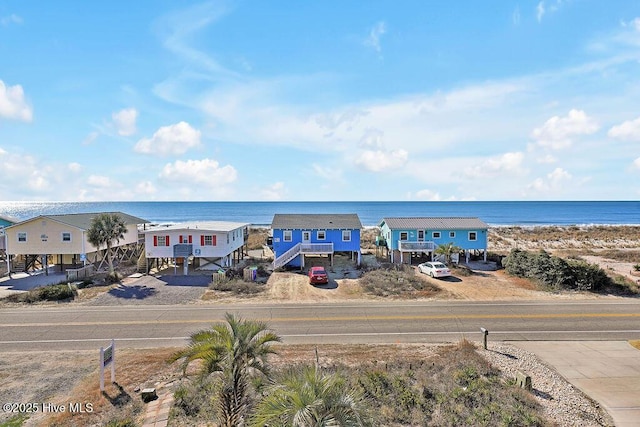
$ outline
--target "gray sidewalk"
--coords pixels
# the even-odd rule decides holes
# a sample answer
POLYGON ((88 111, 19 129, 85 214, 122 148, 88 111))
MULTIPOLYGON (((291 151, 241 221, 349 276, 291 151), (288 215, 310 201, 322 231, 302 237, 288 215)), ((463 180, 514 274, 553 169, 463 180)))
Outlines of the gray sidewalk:
POLYGON ((636 427, 640 425, 640 351, 625 341, 522 341, 509 343, 535 354, 553 368, 568 381, 587 395, 599 403, 612 417, 616 427, 636 427))

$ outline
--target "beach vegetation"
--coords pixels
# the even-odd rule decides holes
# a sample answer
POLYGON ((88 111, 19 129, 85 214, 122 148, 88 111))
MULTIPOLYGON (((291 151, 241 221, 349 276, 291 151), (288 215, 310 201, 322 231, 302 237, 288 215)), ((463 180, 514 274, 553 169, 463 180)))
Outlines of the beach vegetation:
POLYGON ((596 265, 574 258, 564 259, 557 256, 553 256, 543 250, 536 252, 525 251, 514 249, 503 261, 503 265, 508 273, 514 276, 528 278, 538 282, 551 291, 572 290, 580 291, 603 292, 626 294, 635 292, 628 285, 612 279, 605 270, 596 265))
POLYGON ((212 282, 209 286, 209 288, 215 291, 226 292, 235 295, 255 295, 264 291, 265 287, 264 283, 250 281, 246 281, 241 278, 231 278, 229 279, 225 279, 212 282))
POLYGON ((119 280, 119 276, 115 272, 113 260, 112 247, 115 243, 119 243, 121 239, 124 239, 124 234, 128 232, 124 219, 116 213, 103 213, 92 218, 90 226, 87 232, 87 240, 98 249, 103 246, 107 247, 105 255, 108 263, 108 280, 113 282, 119 280))
POLYGON ((13 294, 4 298, 4 300, 8 302, 32 304, 40 302, 49 301, 57 302, 58 301, 66 301, 73 300, 77 295, 77 291, 75 286, 72 286, 65 281, 60 283, 37 287, 25 292, 13 294))
MULTIPOLYGON (((414 425, 437 426, 480 425, 508 425, 551 426, 543 414, 543 410, 534 397, 505 376, 482 356, 474 343, 463 339, 455 344, 440 346, 429 358, 393 356, 384 359, 367 361, 360 359, 337 363, 289 362, 285 359, 279 359, 280 363, 271 366, 269 378, 253 388, 255 403, 249 408, 246 420, 248 425, 308 426, 337 425, 352 426, 375 425, 414 425)), ((217 409, 219 396, 210 378, 197 377, 195 382, 180 386, 176 391, 171 420, 180 425, 206 424, 206 415, 217 409)))
POLYGON ((224 324, 217 324, 208 329, 202 330, 191 335, 189 346, 177 352, 172 356, 171 361, 181 360, 184 373, 193 361, 200 362, 199 375, 204 378, 215 375, 217 379, 217 399, 216 412, 219 425, 226 427, 242 426, 246 421, 253 401, 252 397, 251 378, 270 375, 267 357, 275 353, 273 343, 281 341, 280 337, 269 330, 264 322, 245 320, 227 312, 224 324))
POLYGON ((427 296, 434 295, 442 290, 435 284, 427 281, 416 275, 415 269, 410 266, 402 264, 385 264, 378 269, 365 272, 360 279, 360 283, 364 291, 369 294, 377 296, 409 296, 414 295, 427 296))
POLYGON ((249 227, 249 232, 247 240, 247 250, 253 250, 262 249, 264 245, 266 245, 269 234, 269 228, 263 227, 249 227))
POLYGON ((285 370, 275 383, 263 391, 264 396, 256 406, 254 414, 249 425, 257 427, 276 425, 300 427, 313 426, 334 426, 357 427, 371 425, 366 418, 364 401, 360 389, 350 388, 344 376, 337 372, 327 372, 315 365, 295 366, 285 370))

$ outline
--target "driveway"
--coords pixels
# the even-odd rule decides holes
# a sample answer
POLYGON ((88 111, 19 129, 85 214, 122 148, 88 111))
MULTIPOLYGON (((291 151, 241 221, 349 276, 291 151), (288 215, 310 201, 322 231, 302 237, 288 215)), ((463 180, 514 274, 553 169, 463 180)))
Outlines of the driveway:
POLYGON ((194 303, 199 300, 207 289, 211 281, 211 275, 181 275, 163 274, 163 275, 132 277, 124 279, 122 283, 102 294, 86 302, 86 305, 99 306, 124 305, 161 305, 194 303))
POLYGON ((512 344, 535 354, 554 369, 568 381, 587 395, 601 404, 613 418, 616 427, 634 427, 639 425, 640 415, 640 351, 633 347, 627 341, 519 341, 512 344))
POLYGON ((15 293, 25 292, 36 287, 59 283, 66 280, 66 274, 57 272, 53 273, 51 272, 47 275, 43 272, 31 275, 26 273, 13 273, 10 278, 6 276, 0 278, 0 299, 15 293))

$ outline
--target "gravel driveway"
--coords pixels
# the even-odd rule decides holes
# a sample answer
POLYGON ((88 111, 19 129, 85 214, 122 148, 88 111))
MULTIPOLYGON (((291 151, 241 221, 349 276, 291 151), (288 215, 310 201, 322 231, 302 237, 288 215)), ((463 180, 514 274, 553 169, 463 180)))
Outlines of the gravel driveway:
POLYGON ((97 306, 120 305, 164 305, 193 303, 201 298, 211 281, 211 275, 160 275, 158 276, 143 276, 135 279, 127 278, 121 284, 105 293, 87 301, 86 305, 97 306))

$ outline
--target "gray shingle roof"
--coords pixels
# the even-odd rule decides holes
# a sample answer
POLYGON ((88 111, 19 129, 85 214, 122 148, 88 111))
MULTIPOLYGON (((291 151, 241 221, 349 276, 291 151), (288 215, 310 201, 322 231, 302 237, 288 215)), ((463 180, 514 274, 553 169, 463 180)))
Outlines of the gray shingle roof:
POLYGON ((394 229, 420 229, 443 230, 468 229, 489 229, 488 225, 483 221, 475 217, 391 217, 389 218, 383 218, 383 223, 386 223, 389 228, 394 229))
MULTIPOLYGON (((103 212, 97 213, 83 213, 73 214, 51 215, 45 215, 41 216, 66 224, 82 229, 87 230, 90 228, 92 219, 103 212)), ((107 213, 114 213, 119 215, 123 219, 125 224, 141 224, 148 223, 149 221, 127 214, 119 212, 104 212, 107 213)))
POLYGON ((275 214, 271 226, 272 229, 362 229, 362 224, 357 214, 275 214))

